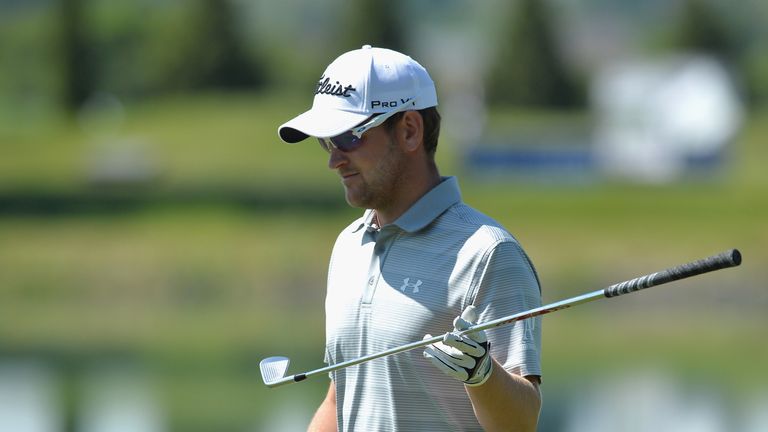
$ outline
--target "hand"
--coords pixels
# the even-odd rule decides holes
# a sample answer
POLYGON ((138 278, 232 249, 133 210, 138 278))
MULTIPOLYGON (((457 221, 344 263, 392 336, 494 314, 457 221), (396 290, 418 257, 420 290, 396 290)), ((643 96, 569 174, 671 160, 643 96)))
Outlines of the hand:
MULTIPOLYGON (((459 331, 469 328, 477 319, 477 313, 474 306, 470 305, 464 311, 461 316, 454 320, 454 331, 445 334, 442 342, 438 342, 426 347, 423 354, 427 358, 438 368, 448 375, 470 386, 478 386, 484 383, 490 376, 492 369, 491 358, 489 354, 490 346, 484 331, 480 331, 462 336, 458 335, 459 331)), ((424 338, 431 338, 432 336, 428 334, 424 338)))

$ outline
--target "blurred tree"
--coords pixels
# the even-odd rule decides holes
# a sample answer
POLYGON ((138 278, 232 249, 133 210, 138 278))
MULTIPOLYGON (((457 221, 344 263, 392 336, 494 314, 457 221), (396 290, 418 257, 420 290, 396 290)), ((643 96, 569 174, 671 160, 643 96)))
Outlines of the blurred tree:
POLYGON ((486 94, 490 104, 498 105, 504 104, 545 107, 569 107, 583 103, 583 97, 574 80, 570 77, 564 62, 560 54, 554 37, 550 14, 545 0, 520 0, 517 8, 510 8, 511 13, 501 33, 494 63, 491 67, 486 94))
POLYGON ((748 85, 748 102, 754 105, 761 105, 768 104, 768 57, 763 53, 768 52, 768 43, 757 44, 750 50, 749 54, 745 59, 745 80, 748 85))
POLYGON ((724 14, 718 12, 709 0, 686 0, 683 4, 673 44, 679 49, 710 54, 731 65, 737 63, 741 53, 735 32, 726 20, 724 14))
POLYGON ((60 48, 62 64, 61 70, 63 87, 63 102, 66 109, 75 110, 83 104, 91 92, 91 84, 93 76, 87 52, 88 46, 85 35, 83 13, 83 0, 60 0, 59 4, 60 32, 60 48))
MULTIPOLYGON (((762 73, 760 59, 764 58, 764 48, 754 43, 754 30, 763 24, 751 24, 750 9, 742 10, 739 14, 732 10, 731 6, 708 0, 685 0, 672 35, 672 48, 679 50, 707 54, 718 59, 728 68, 743 92, 747 103, 758 103, 765 97, 766 75, 762 73), (759 51, 759 55, 753 55, 759 51)), ((762 16, 754 7, 751 11, 753 16, 762 16)))
POLYGON ((252 60, 253 56, 242 41, 234 7, 230 0, 196 0, 191 4, 157 6, 152 16, 147 17, 143 23, 144 31, 142 45, 144 49, 139 55, 142 75, 148 92, 155 93, 211 88, 236 88, 259 87, 265 80, 265 72, 252 60))
POLYGON ((384 1, 378 0, 354 0, 345 2, 344 7, 345 12, 341 17, 338 27, 343 32, 341 52, 358 48, 365 44, 392 49, 403 52, 407 51, 404 34, 404 27, 400 19, 401 4, 399 0, 384 1))
POLYGON ((259 85, 263 79, 261 72, 250 62, 237 31, 238 27, 230 0, 199 0, 197 15, 192 27, 194 34, 194 52, 190 61, 198 71, 192 73, 192 85, 196 87, 222 87, 227 88, 246 87, 259 85))
POLYGON ((147 3, 137 2, 97 2, 87 0, 87 27, 89 46, 89 56, 92 66, 93 81, 91 84, 95 92, 111 94, 122 100, 140 96, 146 91, 146 83, 143 71, 144 65, 141 60, 142 53, 146 50, 146 44, 142 39, 146 29, 146 19, 153 11, 147 3))

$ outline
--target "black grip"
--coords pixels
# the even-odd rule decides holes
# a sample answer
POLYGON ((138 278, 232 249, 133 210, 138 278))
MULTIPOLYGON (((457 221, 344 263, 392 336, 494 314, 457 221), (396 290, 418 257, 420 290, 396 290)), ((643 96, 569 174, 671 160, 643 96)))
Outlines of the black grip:
POLYGON ((741 264, 741 254, 737 249, 733 249, 707 258, 681 265, 655 273, 643 276, 630 280, 612 285, 604 289, 604 293, 605 297, 613 297, 633 292, 654 286, 725 268, 734 267, 741 264))

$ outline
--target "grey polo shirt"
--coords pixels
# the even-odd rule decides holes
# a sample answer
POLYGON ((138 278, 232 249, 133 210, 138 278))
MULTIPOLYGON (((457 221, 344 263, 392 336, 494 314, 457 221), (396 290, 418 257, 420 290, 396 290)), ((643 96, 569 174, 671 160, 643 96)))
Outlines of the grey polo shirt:
MULTIPOLYGON (((475 304, 479 313, 479 323, 541 306, 541 297, 537 276, 528 258, 514 237, 492 219, 462 203, 457 180, 448 176, 392 224, 379 228, 372 224, 374 213, 370 210, 340 233, 334 246, 329 268, 326 303, 326 363, 333 364, 381 351, 422 339, 425 334, 439 335, 452 329, 452 322, 468 304, 475 304)), ((445 375, 422 356, 422 350, 416 349, 331 373, 336 388, 337 418, 340 431, 481 431, 462 383, 445 375)), ((492 356, 507 370, 522 375, 540 375, 541 326, 539 317, 487 331, 492 356)))

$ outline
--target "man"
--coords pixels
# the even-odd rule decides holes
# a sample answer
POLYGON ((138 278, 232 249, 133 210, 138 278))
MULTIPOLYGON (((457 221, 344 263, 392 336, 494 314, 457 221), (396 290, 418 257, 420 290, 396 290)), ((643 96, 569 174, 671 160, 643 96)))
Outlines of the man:
MULTIPOLYGON (((333 364, 367 355, 437 334, 540 306, 540 290, 533 266, 515 239, 493 220, 462 203, 456 178, 440 176, 434 159, 440 126, 435 85, 425 69, 410 57, 394 51, 367 46, 343 54, 330 64, 318 82, 312 108, 279 127, 279 136, 291 144, 315 136, 329 155, 328 167, 339 174, 349 205, 365 209, 363 216, 341 232, 334 247, 329 268, 326 302, 326 363, 333 364)), ((535 431, 540 407, 540 324, 538 318, 461 337, 448 332, 441 343, 333 372, 329 390, 308 428, 312 431, 535 431)))

